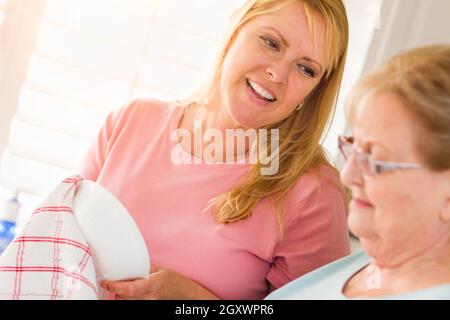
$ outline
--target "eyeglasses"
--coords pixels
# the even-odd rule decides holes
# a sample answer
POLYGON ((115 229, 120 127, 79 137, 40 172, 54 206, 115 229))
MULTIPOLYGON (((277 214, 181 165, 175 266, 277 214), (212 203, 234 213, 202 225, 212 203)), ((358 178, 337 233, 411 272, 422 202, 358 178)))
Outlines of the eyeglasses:
POLYGON ((386 172, 391 172, 395 170, 402 169, 424 169, 423 165, 418 163, 400 162, 394 162, 375 160, 368 154, 358 147, 353 144, 354 140, 353 137, 338 136, 338 145, 341 152, 346 162, 348 161, 353 157, 355 161, 362 169, 364 174, 370 176, 386 172))

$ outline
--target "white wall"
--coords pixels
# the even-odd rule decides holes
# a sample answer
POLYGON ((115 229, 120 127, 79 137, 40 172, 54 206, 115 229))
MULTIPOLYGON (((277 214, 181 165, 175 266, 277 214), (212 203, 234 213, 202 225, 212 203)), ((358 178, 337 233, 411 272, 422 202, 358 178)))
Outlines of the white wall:
MULTIPOLYGON (((339 96, 337 108, 331 125, 324 139, 323 144, 333 159, 337 157, 338 152, 337 137, 345 131, 347 126, 344 111, 344 104, 346 96, 365 69, 366 63, 366 57, 368 56, 374 34, 381 24, 380 19, 380 14, 383 3, 383 0, 344 0, 346 6, 349 23, 349 43, 347 61, 339 96)), ((339 161, 335 164, 339 165, 339 161)))
MULTIPOLYGON (((391 56, 405 50, 420 46, 439 43, 445 43, 450 44, 450 0, 344 0, 347 7, 350 24, 350 34, 349 55, 339 100, 338 107, 333 123, 324 141, 324 145, 334 158, 338 152, 336 140, 337 135, 350 130, 346 124, 343 106, 345 97, 358 78, 362 75, 376 68, 391 56), (380 5, 379 17, 375 19, 376 9, 380 5), (366 28, 373 27, 371 32, 366 28)), ((341 166, 339 157, 336 165, 341 166)))
POLYGON ((383 6, 381 16, 381 28, 375 33, 374 38, 366 64, 365 72, 369 71, 376 67, 389 57, 395 54, 405 50, 420 46, 439 43, 443 43, 450 44, 450 21, 449 17, 450 7, 450 1, 446 0, 385 0, 383 6))
POLYGON ((422 14, 423 18, 421 22, 421 28, 415 32, 411 38, 411 44, 413 45, 418 43, 423 44, 430 44, 438 42, 443 42, 450 43, 450 1, 446 0, 427 0, 432 4, 427 7, 429 8, 424 8, 424 12, 429 14, 422 14))

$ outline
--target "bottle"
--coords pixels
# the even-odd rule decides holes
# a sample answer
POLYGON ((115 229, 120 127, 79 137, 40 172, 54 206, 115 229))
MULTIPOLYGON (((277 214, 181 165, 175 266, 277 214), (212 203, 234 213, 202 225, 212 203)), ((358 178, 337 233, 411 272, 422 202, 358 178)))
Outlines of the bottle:
POLYGON ((3 252, 13 240, 15 236, 16 222, 17 217, 20 209, 20 204, 18 200, 18 195, 19 194, 15 193, 14 197, 0 204, 0 256, 3 252))

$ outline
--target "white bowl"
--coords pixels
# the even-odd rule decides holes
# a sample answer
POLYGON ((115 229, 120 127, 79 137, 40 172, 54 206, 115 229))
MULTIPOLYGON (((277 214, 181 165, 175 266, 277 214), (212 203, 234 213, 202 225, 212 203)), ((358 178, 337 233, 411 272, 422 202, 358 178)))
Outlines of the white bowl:
POLYGON ((150 260, 145 242, 138 228, 126 209, 116 197, 98 183, 84 179, 80 183, 76 192, 73 204, 74 215, 77 221, 81 231, 92 250, 93 258, 97 274, 100 279, 113 281, 120 280, 128 280, 147 277, 150 271, 150 260))

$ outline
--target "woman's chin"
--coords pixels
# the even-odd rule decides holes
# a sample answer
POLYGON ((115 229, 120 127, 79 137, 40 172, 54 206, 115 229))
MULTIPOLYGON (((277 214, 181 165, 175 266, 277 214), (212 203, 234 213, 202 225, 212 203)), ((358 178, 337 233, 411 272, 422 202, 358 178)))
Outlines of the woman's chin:
POLYGON ((374 223, 372 214, 366 211, 361 211, 351 210, 347 219, 347 223, 348 227, 352 234, 359 238, 362 237, 370 237, 375 236, 374 223))
POLYGON ((230 110, 230 114, 232 118, 239 128, 250 129, 250 128, 255 129, 261 128, 261 127, 265 125, 262 121, 259 120, 260 116, 260 115, 254 113, 249 111, 243 112, 243 110, 232 110, 234 109, 230 110))
POLYGON ((360 238, 361 247, 364 252, 374 260, 377 265, 381 267, 384 266, 389 266, 395 260, 395 256, 392 255, 392 251, 387 247, 385 243, 376 238, 360 238))

